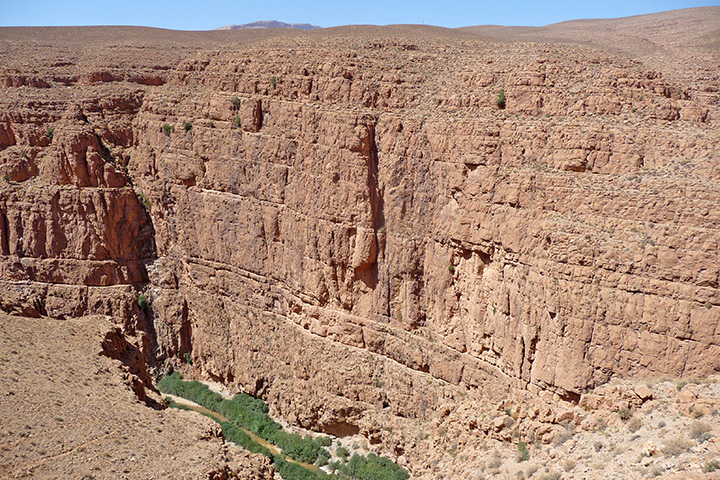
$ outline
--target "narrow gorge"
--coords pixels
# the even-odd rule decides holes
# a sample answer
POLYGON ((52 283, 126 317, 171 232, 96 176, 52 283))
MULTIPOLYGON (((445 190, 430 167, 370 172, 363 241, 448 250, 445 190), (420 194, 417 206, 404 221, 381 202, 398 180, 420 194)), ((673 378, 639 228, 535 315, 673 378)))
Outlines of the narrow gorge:
MULTIPOLYGON (((96 314, 112 320, 103 344, 105 353, 124 362, 133 391, 144 401, 158 376, 179 368, 266 400, 273 414, 295 426, 340 437, 362 435, 370 448, 408 468, 414 478, 463 478, 477 465, 439 456, 440 446, 472 452, 488 439, 550 443, 569 420, 581 426, 598 389, 613 379, 709 377, 720 372, 720 102, 719 7, 616 20, 591 32, 581 23, 526 29, 355 26, 306 32, 289 30, 181 32, 126 27, 0 28, 0 310, 11 315, 69 320, 96 314), (676 15, 678 27, 657 35, 663 16, 676 15)), ((630 389, 609 393, 637 409, 648 399, 630 389)))

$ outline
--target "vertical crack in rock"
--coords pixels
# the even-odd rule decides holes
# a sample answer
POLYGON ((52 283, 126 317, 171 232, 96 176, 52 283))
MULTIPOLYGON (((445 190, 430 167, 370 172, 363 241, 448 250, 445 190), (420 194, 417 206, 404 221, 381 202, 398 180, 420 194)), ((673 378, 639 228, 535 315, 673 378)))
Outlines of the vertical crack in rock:
POLYGON ((253 107, 252 114, 253 122, 252 120, 253 132, 259 132, 263 125, 263 117, 262 100, 258 99, 255 103, 253 107))
POLYGON ((5 211, 0 211, 0 247, 1 253, 5 256, 10 255, 9 242, 9 233, 8 220, 7 215, 5 211))

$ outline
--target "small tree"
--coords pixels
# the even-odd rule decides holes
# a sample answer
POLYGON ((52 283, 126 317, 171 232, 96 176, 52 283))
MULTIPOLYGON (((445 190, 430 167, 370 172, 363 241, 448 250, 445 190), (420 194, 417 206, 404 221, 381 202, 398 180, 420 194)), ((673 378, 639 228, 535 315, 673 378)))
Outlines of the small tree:
POLYGON ((231 99, 231 102, 236 110, 237 109, 240 107, 241 102, 240 98, 236 96, 231 99))
POLYGON ((192 123, 188 121, 184 121, 183 124, 184 131, 187 133, 188 132, 192 129, 192 123))
POLYGON ((276 87, 277 80, 274 76, 270 78, 270 82, 274 90, 276 87))
POLYGON ((54 134, 54 127, 53 129, 52 127, 48 129, 46 133, 47 139, 50 141, 52 141, 54 134))
POLYGON ((162 128, 163 133, 167 136, 170 136, 173 131, 174 131, 174 127, 167 123, 165 123, 162 128))

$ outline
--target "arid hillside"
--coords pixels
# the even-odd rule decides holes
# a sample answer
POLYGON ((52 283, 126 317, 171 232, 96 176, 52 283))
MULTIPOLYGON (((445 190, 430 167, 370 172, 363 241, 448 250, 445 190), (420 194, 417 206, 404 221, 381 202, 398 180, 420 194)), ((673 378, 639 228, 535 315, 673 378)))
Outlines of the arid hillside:
POLYGON ((612 20, 578 21, 538 28, 474 27, 454 30, 421 26, 353 26, 307 31, 284 29, 183 32, 134 27, 0 28, 0 309, 12 315, 67 320, 96 314, 115 322, 131 354, 123 357, 138 391, 151 387, 154 377, 182 365, 194 374, 264 398, 274 414, 297 426, 340 436, 361 434, 373 449, 407 466, 415 478, 463 478, 477 471, 487 441, 549 443, 573 426, 593 429, 592 410, 639 408, 653 396, 633 395, 633 386, 606 390, 608 400, 592 400, 595 390, 613 379, 704 378, 720 372, 720 6, 612 20))

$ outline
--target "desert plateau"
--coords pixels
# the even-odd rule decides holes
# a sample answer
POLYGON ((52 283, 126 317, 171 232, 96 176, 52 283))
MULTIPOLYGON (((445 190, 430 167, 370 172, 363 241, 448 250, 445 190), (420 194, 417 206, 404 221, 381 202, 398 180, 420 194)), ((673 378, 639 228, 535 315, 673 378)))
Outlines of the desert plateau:
POLYGON ((180 31, 141 27, 0 27, 0 478, 285 480, 526 479, 720 479, 720 7, 704 7, 607 20, 578 20, 541 27, 361 25, 305 30, 281 28, 180 31))

